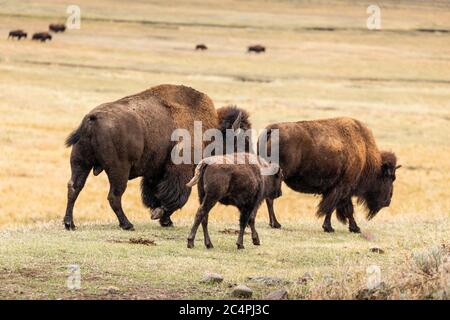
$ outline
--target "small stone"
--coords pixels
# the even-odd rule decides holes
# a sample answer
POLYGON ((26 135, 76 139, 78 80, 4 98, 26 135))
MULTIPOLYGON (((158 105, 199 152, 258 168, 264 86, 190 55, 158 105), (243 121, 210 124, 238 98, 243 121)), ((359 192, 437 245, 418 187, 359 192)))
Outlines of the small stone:
POLYGON ((287 300, 288 298, 288 293, 286 289, 279 289, 281 290, 277 290, 273 292, 272 292, 266 296, 266 300, 287 300))
POLYGON ((248 287, 244 285, 239 285, 235 287, 234 287, 232 291, 232 296, 242 298, 249 298, 252 296, 253 290, 248 287))
POLYGON ((113 286, 109 286, 107 289, 107 292, 111 294, 114 294, 119 292, 121 290, 118 288, 113 286))
POLYGON ((372 247, 371 249, 370 247, 370 252, 381 254, 384 254, 385 252, 384 250, 379 247, 372 247))
POLYGON ((202 279, 200 282, 203 283, 213 284, 216 283, 221 283, 223 280, 223 276, 217 273, 207 273, 202 279))
POLYGON ((305 272, 303 276, 298 280, 298 283, 302 284, 306 284, 311 281, 313 280, 313 279, 312 275, 308 272, 305 272))

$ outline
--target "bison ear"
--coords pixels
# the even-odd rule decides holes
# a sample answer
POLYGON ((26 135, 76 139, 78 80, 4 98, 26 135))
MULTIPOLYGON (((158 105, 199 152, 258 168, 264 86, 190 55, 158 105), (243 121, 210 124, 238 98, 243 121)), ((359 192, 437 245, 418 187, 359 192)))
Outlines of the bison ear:
POLYGON ((387 163, 383 163, 381 167, 382 175, 384 177, 390 177, 392 174, 392 167, 391 165, 387 163))
POLYGON ((233 131, 235 131, 240 128, 241 121, 242 117, 242 113, 241 110, 233 123, 232 126, 233 131))

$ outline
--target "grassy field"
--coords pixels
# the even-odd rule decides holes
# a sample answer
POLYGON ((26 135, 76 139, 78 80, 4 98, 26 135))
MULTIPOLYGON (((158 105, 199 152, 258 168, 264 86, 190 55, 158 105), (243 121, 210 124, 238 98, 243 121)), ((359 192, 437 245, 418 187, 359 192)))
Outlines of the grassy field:
POLYGON ((291 298, 354 298, 365 285, 365 269, 373 263, 381 267, 383 281, 394 288, 383 298, 427 298, 447 285, 438 277, 417 272, 413 253, 432 250, 450 243, 450 32, 423 32, 419 29, 450 29, 450 1, 380 1, 382 31, 366 30, 367 2, 361 1, 169 1, 136 1, 126 5, 121 2, 76 0, 81 9, 81 29, 55 35, 50 43, 6 40, 9 30, 20 28, 30 32, 46 30, 49 23, 65 21, 67 3, 63 1, 4 1, 0 3, 0 46, 0 149, 0 298, 230 298, 228 285, 244 282, 255 289, 255 297, 260 298, 275 288, 248 281, 247 276, 276 276, 284 279, 291 298), (74 233, 64 232, 61 222, 65 210, 70 150, 64 148, 63 142, 68 133, 77 126, 85 113, 100 103, 114 100, 161 83, 185 84, 208 94, 217 107, 232 103, 249 110, 254 128, 260 129, 273 122, 341 116, 356 117, 371 126, 380 148, 395 151, 403 168, 398 171, 392 205, 370 222, 365 221, 361 208, 357 208, 359 225, 371 238, 351 234, 334 219, 335 235, 324 234, 314 212, 319 198, 292 192, 284 185, 284 196, 274 204, 283 229, 270 230, 265 206, 260 209, 257 220, 262 246, 254 247, 246 234, 244 251, 238 253, 234 244, 237 235, 219 232, 237 228, 237 210, 218 205, 211 214, 211 235, 215 248, 209 252, 203 247, 201 230, 195 249, 187 250, 185 240, 198 204, 196 194, 192 195, 187 205, 173 216, 175 228, 163 229, 149 219, 149 213, 141 203, 138 179, 130 182, 123 200, 124 210, 136 227, 135 233, 121 231, 106 198, 108 187, 106 176, 90 177, 75 206, 74 217, 79 229, 74 233), (82 279, 81 290, 71 291, 66 288, 67 264, 80 264, 82 279), (206 271, 219 272, 226 278, 220 286, 203 285, 198 282, 206 271), (246 46, 257 43, 265 44, 268 53, 261 55, 246 54, 246 46), (154 240, 155 246, 129 243, 130 238, 154 240), (305 284, 297 283, 306 271, 313 275, 313 280, 305 284), (209 51, 195 52, 196 43, 206 43, 209 51), (370 253, 372 246, 381 246, 385 254, 370 253))

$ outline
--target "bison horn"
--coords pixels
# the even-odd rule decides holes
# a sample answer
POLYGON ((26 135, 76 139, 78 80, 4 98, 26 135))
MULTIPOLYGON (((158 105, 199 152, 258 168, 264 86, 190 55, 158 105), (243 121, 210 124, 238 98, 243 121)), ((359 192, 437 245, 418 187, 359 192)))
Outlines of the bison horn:
POLYGON ((238 115, 232 125, 232 128, 234 131, 240 128, 240 125, 242 116, 242 112, 240 111, 238 115))
POLYGON ((398 169, 402 167, 402 165, 398 165, 394 168, 397 169, 398 169))

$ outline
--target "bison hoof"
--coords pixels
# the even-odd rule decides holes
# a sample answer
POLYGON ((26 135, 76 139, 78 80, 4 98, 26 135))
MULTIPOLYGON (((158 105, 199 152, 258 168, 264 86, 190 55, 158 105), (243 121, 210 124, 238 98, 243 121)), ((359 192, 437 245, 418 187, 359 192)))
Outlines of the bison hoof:
POLYGON ((252 239, 254 245, 258 245, 259 246, 260 245, 260 241, 259 238, 254 238, 256 239, 252 239))
POLYGON ((130 223, 126 224, 120 224, 120 228, 123 228, 121 229, 129 231, 133 231, 135 230, 133 225, 130 223))
POLYGON ((350 232, 355 233, 361 233, 361 229, 357 226, 355 227, 350 227, 349 230, 350 232))
POLYGON ((76 227, 73 222, 64 222, 65 228, 67 230, 71 231, 76 230, 76 227))
POLYGON ((194 248, 194 241, 192 240, 188 240, 187 244, 187 248, 191 248, 190 249, 194 248))
POLYGON ((213 249, 214 247, 212 243, 211 242, 209 243, 205 243, 206 248, 209 249, 213 249))
POLYGON ((330 226, 323 226, 323 228, 324 232, 331 233, 335 232, 335 230, 330 226))
POLYGON ((153 209, 151 212, 151 219, 153 220, 157 220, 162 218, 164 214, 164 210, 163 209, 158 207, 158 208, 153 209))
POLYGON ((244 245, 242 244, 237 243, 237 249, 239 250, 244 249, 244 245))
POLYGON ((172 227, 173 225, 173 223, 170 218, 166 219, 160 219, 159 221, 161 226, 164 227, 172 227))
POLYGON ((279 222, 273 222, 275 223, 270 223, 270 226, 273 228, 277 229, 281 228, 281 224, 277 223, 279 222))

